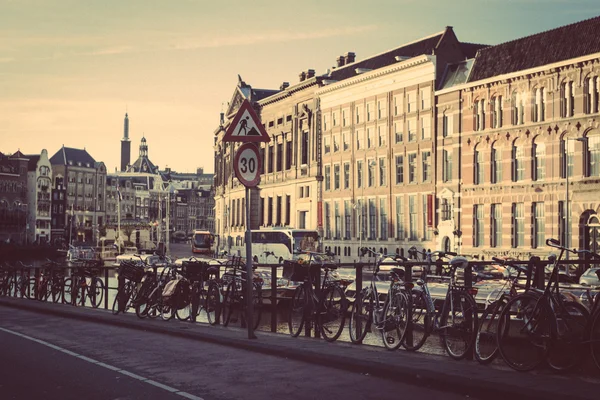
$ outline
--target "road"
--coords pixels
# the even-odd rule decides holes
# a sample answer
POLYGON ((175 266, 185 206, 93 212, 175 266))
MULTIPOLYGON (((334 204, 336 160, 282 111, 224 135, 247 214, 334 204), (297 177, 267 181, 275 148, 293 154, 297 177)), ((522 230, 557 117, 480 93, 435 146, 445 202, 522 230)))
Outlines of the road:
POLYGON ((399 398, 456 399, 465 397, 364 375, 312 364, 189 339, 42 314, 0 306, 0 351, 2 363, 0 378, 0 399, 183 399, 307 399, 395 399, 399 398))

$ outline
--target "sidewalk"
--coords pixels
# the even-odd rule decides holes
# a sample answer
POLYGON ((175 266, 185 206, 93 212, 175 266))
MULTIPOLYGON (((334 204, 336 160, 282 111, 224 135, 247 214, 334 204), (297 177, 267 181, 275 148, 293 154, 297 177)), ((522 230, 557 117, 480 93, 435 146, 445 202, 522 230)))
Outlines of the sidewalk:
POLYGON ((99 323, 172 335, 219 344, 256 352, 294 359, 358 373, 366 374, 480 398, 505 400, 511 396, 518 398, 544 399, 562 397, 572 399, 597 399, 600 388, 600 378, 582 378, 575 376, 563 376, 543 371, 527 373, 520 373, 495 367, 484 366, 468 361, 456 362, 447 357, 402 351, 392 352, 372 346, 358 346, 347 343, 328 343, 320 339, 298 338, 267 332, 256 332, 257 340, 246 339, 247 330, 243 329, 215 327, 198 323, 141 319, 132 314, 114 316, 110 311, 74 307, 66 305, 3 297, 0 301, 0 306, 10 307, 99 323))

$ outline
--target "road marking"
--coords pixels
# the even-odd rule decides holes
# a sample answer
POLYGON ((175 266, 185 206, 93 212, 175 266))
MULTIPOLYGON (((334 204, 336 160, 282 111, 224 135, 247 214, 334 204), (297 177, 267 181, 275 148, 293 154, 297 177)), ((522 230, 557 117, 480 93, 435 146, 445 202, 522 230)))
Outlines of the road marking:
POLYGON ((25 335, 21 333, 0 327, 0 331, 14 335, 37 343, 61 352, 82 360, 99 366, 122 374, 132 378, 159 388, 190 400, 205 400, 202 398, 163 384, 128 371, 123 369, 118 368, 79 354, 39 339, 25 335))

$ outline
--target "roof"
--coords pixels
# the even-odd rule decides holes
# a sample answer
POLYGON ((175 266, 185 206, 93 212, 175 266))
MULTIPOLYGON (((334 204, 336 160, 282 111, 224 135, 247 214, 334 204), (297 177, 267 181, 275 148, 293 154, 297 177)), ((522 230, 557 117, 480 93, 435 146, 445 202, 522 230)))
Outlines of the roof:
POLYGON ((72 165, 79 165, 80 162, 82 167, 83 166, 90 168, 94 168, 96 162, 90 154, 84 149, 84 150, 65 147, 63 146, 60 150, 55 153, 50 159, 50 163, 53 165, 69 165, 69 162, 72 161, 72 165))
POLYGON ((141 156, 130 166, 128 167, 127 172, 139 172, 158 173, 158 169, 146 156, 141 156))
POLYGON ((252 89, 252 98, 251 96, 252 101, 258 101, 277 93, 281 91, 280 90, 260 89, 252 89))
POLYGON ((454 64, 449 64, 446 68, 439 90, 446 89, 458 85, 466 83, 474 61, 472 58, 468 60, 454 64))
POLYGON ((489 45, 472 43, 462 42, 460 44, 461 48, 467 59, 471 59, 475 57, 477 53, 478 50, 489 47, 489 45))
POLYGON ((39 161, 40 157, 40 155, 25 155, 25 157, 29 159, 28 166, 28 171, 33 171, 37 170, 37 165, 39 161))
POLYGON ((479 50, 476 56, 475 63, 469 78, 469 82, 486 79, 492 77, 537 67, 600 52, 600 16, 568 25, 479 50))
POLYGON ((441 32, 418 40, 363 60, 348 64, 344 66, 337 68, 330 72, 329 79, 338 80, 338 81, 350 78, 357 75, 356 70, 357 68, 373 70, 397 63, 396 57, 413 57, 425 54, 432 54, 437 45, 445 32, 441 32))

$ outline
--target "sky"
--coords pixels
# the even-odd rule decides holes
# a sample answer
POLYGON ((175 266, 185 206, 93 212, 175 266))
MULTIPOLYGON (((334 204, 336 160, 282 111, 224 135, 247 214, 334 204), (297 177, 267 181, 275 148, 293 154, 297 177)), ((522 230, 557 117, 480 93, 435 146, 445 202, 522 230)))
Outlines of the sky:
POLYGON ((137 160, 141 136, 147 139, 149 158, 162 169, 168 167, 179 172, 191 172, 202 166, 206 172, 213 172, 213 136, 219 122, 219 114, 231 99, 240 74, 245 82, 256 88, 276 89, 284 82, 297 83, 299 73, 310 68, 321 74, 333 66, 338 56, 352 50, 360 60, 452 26, 459 40, 493 45, 600 15, 600 2, 596 0, 314 0, 212 0, 0 0, 0 152, 38 154, 45 148, 51 156, 63 146, 86 149, 96 161, 104 161, 110 173, 120 166, 120 142, 123 136, 123 121, 126 111, 130 118, 131 162, 137 160))

